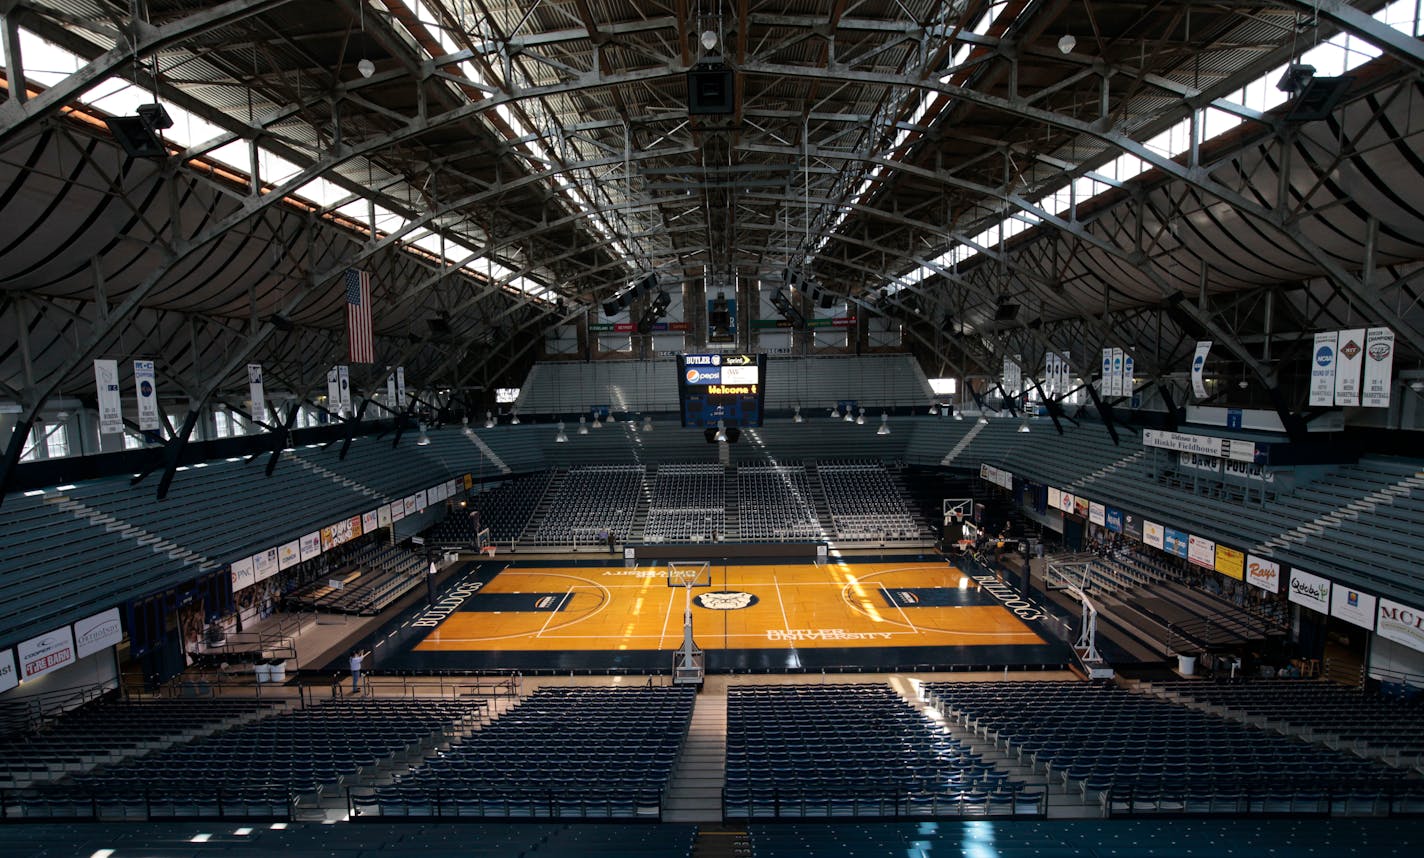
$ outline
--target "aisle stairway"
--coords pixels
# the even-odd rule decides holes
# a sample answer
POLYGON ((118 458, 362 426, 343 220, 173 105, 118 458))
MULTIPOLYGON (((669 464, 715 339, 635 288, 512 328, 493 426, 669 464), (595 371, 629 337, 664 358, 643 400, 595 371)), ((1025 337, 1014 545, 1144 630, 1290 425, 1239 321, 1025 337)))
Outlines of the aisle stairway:
POLYGON ((704 690, 697 698, 688 734, 663 801, 663 822, 720 822, 722 818, 722 791, 725 781, 727 718, 727 694, 704 690))

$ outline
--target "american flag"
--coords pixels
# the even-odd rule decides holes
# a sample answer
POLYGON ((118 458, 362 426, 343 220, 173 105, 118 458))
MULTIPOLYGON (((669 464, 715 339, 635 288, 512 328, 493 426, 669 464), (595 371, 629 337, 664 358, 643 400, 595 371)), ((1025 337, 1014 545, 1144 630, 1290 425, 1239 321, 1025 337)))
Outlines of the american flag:
POLYGON ((371 281, 369 272, 347 269, 344 276, 346 295, 349 353, 349 361, 353 363, 374 363, 372 323, 372 308, 371 281))

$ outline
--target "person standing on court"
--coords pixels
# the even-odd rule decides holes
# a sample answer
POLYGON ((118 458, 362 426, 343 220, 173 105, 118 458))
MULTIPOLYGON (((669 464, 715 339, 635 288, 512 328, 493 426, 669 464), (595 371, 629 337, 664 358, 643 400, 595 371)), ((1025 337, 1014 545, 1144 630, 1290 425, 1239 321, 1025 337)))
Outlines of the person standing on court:
POLYGON ((358 693, 360 689, 360 680, 363 664, 365 657, 369 655, 369 651, 353 650, 349 662, 352 679, 352 693, 358 693))

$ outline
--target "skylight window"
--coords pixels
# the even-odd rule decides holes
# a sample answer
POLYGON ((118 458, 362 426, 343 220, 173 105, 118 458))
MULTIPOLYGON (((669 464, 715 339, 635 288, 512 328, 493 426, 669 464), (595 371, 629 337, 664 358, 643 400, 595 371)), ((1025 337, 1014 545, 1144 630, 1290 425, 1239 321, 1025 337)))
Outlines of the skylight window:
MULTIPOLYGON (((1339 76, 1381 55, 1378 47, 1348 33, 1340 33, 1302 53, 1298 61, 1315 67, 1318 76, 1339 76)), ((1067 186, 1047 192, 1030 202, 1063 217, 1069 213, 1075 201, 1078 206, 1111 189, 1112 185, 1084 176, 1071 182, 1071 194, 1067 186)), ((1275 86, 1286 67, 1275 67, 1225 99, 1263 113, 1281 105, 1290 98, 1275 86)), ((908 285, 916 285, 935 273, 935 266, 949 268, 978 254, 977 250, 961 242, 925 264, 886 282, 885 287, 892 293, 908 285)), ((1188 151, 1191 144, 1191 118, 1185 118, 1142 144, 1145 148, 1169 159, 1188 151)), ((1421 35, 1415 0, 1397 0, 1375 14, 1374 19, 1412 36, 1421 35)), ((1123 153, 1094 172, 1098 175, 1123 183, 1145 171, 1149 165, 1133 154, 1123 153)), ((1200 117, 1202 140, 1210 140, 1228 132, 1243 122, 1238 115, 1208 106, 1200 117)), ((1023 211, 1009 215, 996 226, 1002 228, 1006 239, 1028 228, 1023 211)), ((971 239, 972 243, 988 247, 997 242, 993 226, 971 239)), ((963 45, 954 53, 956 66, 969 56, 969 45, 963 45)), ((981 30, 976 22, 975 33, 987 32, 987 25, 981 30)), ((990 12, 997 15, 997 2, 990 12)))

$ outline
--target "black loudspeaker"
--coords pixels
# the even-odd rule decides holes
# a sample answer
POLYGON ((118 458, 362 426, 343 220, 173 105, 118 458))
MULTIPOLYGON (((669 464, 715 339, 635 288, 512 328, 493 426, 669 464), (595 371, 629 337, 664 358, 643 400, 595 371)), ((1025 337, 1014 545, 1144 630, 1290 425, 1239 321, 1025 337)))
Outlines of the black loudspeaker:
POLYGON ((602 304, 602 309, 605 315, 609 317, 617 315, 621 308, 617 301, 609 301, 602 304))
POLYGON ((144 118, 137 116, 131 117, 110 117, 105 120, 113 137, 130 157, 149 158, 165 158, 168 152, 160 137, 144 118))
POLYGON ((822 292, 819 299, 819 308, 825 310, 831 309, 835 302, 835 297, 832 293, 826 292, 822 292))
POLYGON ((720 63, 698 64, 687 73, 688 111, 690 115, 724 115, 733 113, 735 108, 735 76, 733 71, 720 63))
POLYGON ((1010 322, 1016 319, 1020 309, 1020 305, 1011 303, 1002 303, 996 308, 995 317, 995 321, 1002 322, 1010 322))

